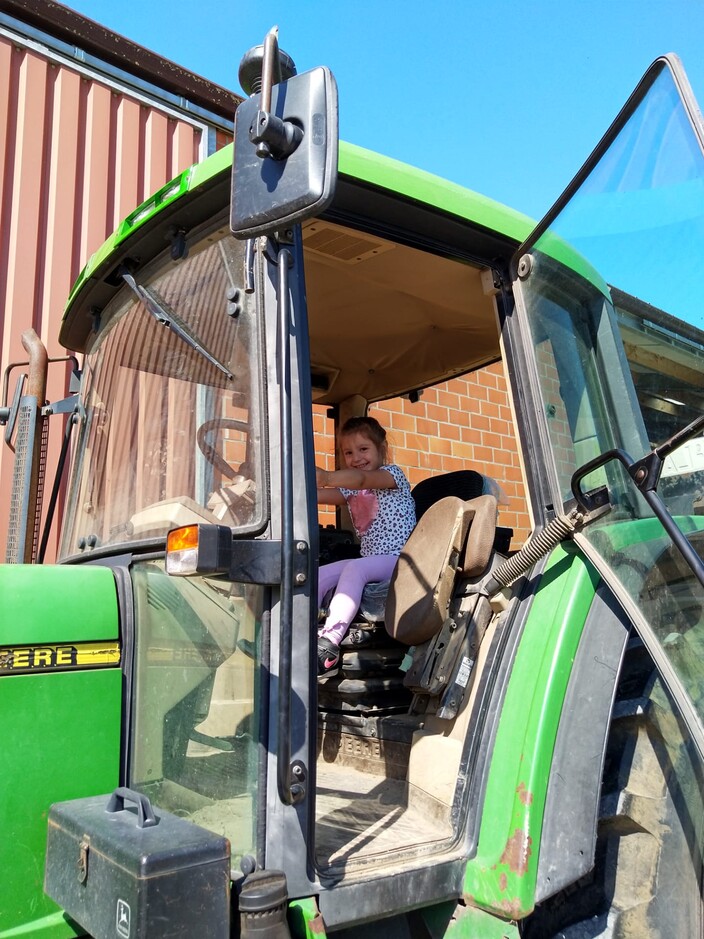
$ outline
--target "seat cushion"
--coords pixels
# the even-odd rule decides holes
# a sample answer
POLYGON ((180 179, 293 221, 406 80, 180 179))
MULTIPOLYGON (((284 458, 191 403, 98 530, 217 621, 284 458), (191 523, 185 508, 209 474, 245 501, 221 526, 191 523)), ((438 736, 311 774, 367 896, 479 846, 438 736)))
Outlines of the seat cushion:
POLYGON ((453 496, 444 498, 430 506, 420 519, 405 545, 391 580, 386 606, 386 628, 390 635, 409 646, 424 642, 440 630, 444 621, 473 511, 469 508, 469 504, 458 498, 453 496))

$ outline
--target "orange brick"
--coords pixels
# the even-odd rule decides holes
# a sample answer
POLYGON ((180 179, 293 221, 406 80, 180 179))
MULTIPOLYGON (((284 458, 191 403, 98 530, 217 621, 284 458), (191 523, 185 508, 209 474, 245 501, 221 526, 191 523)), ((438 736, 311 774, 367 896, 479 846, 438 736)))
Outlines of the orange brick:
POLYGON ((491 430, 500 435, 508 440, 513 441, 514 437, 512 428, 508 421, 499 419, 496 419, 491 422, 491 430))
POLYGON ((406 442, 408 449, 411 449, 421 451, 427 449, 427 438, 421 435, 408 433, 406 436, 406 442))
POLYGON ((441 388, 438 392, 438 403, 443 406, 449 408, 460 408, 460 401, 459 394, 448 391, 441 388))
POLYGON ((392 413, 401 412, 403 407, 403 401, 399 398, 394 398, 379 404, 375 404, 370 407, 368 412, 370 416, 375 417, 382 424, 381 413, 392 413))
POLYGON ((471 420, 469 411, 457 409, 450 409, 448 417, 448 421, 454 426, 469 426, 471 420))
POLYGON ((488 463, 493 463, 493 451, 488 448, 480 446, 474 446, 474 456, 477 461, 482 461, 488 463))
POLYGON ((392 413, 389 426, 394 430, 401 430, 414 432, 416 429, 416 417, 403 413, 392 413))
POLYGON ((471 430, 476 432, 483 431, 488 431, 493 425, 489 418, 485 415, 480 414, 473 417, 471 424, 471 430))
POLYGON ((437 422, 419 418, 417 422, 417 429, 418 433, 426 437, 436 436, 439 430, 437 422))
POLYGON ((486 401, 482 402, 481 409, 481 414, 490 418, 497 418, 499 415, 499 409, 497 404, 486 401))
POLYGON ((460 441, 453 443, 453 455, 469 461, 474 461, 476 458, 476 446, 473 444, 460 441))
POLYGON ((435 404, 432 404, 427 406, 427 416, 432 420, 440 422, 444 422, 448 420, 448 409, 435 404))
POLYGON ((483 446, 490 447, 495 450, 502 450, 502 438, 497 434, 489 432, 485 432, 481 434, 481 442, 483 446))
POLYGON ((437 437, 429 439, 429 445, 431 453, 446 454, 450 454, 452 451, 452 442, 444 438, 437 437))

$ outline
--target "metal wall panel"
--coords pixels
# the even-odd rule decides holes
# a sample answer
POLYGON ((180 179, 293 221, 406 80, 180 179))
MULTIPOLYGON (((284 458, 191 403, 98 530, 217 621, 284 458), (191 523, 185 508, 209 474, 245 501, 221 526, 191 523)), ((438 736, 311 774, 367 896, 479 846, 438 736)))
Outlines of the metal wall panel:
MULTIPOLYGON (((51 358, 66 355, 57 339, 64 304, 74 280, 88 259, 125 215, 170 179, 206 154, 208 126, 101 75, 84 70, 21 36, 0 30, 0 357, 3 376, 8 363, 27 360, 20 339, 22 332, 32 326, 47 346, 51 358)), ((65 364, 50 365, 47 398, 55 401, 66 394, 69 369, 65 364)), ((4 444, 0 449, 0 505, 8 506, 12 471, 12 455, 4 444)), ((55 467, 63 429, 54 418, 47 464, 55 467)), ((5 513, 0 513, 0 549, 3 559, 7 533, 5 513)), ((10 375, 10 393, 21 370, 17 369, 10 375)), ((56 551, 52 542, 45 558, 51 561, 56 551)))

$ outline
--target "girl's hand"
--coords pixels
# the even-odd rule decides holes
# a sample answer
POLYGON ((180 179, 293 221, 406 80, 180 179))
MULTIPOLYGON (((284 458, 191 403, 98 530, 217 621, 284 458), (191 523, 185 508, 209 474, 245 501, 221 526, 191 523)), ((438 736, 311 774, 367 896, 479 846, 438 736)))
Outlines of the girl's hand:
POLYGON ((335 474, 316 466, 317 503, 325 505, 345 505, 345 499, 342 493, 331 480, 331 476, 335 474))

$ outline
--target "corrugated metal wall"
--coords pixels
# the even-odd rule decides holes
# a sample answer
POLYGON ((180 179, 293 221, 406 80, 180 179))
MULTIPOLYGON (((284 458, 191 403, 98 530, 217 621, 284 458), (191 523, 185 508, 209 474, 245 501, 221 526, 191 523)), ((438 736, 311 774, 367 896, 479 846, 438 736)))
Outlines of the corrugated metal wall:
MULTIPOLYGON (((119 84, 74 65, 39 44, 4 29, 0 33, 0 356, 3 376, 8 363, 27 360, 19 337, 32 326, 55 358, 66 354, 56 341, 63 308, 73 282, 87 260, 124 216, 156 189, 204 155, 208 127, 119 84)), ((49 367, 48 400, 60 399, 67 391, 68 367, 58 363, 49 367)), ((13 456, 4 444, 0 449, 0 505, 8 506, 13 456)), ((55 466, 62 431, 56 418, 50 439, 48 466, 55 466)), ((6 517, 0 515, 0 548, 4 559, 6 517)), ((56 546, 50 544, 46 560, 52 560, 56 546)), ((10 375, 11 390, 19 369, 10 375)))

